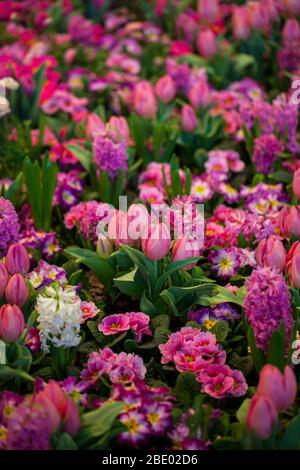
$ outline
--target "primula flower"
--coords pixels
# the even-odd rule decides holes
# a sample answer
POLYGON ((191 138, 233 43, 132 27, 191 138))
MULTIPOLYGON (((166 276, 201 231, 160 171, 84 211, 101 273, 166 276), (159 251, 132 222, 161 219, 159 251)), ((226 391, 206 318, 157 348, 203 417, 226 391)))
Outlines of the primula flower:
POLYGON ((130 324, 129 319, 126 315, 122 314, 113 314, 115 315, 111 315, 104 318, 98 328, 104 335, 118 334, 118 333, 126 331, 130 329, 130 324))

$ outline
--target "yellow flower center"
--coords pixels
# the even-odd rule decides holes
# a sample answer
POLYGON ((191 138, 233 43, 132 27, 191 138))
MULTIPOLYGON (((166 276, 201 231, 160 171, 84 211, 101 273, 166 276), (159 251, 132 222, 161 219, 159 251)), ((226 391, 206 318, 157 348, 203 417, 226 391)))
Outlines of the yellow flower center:
POLYGON ((218 322, 216 320, 208 319, 210 320, 206 320, 204 323, 204 327, 209 330, 218 322))
POLYGON ((156 413, 152 412, 154 413, 149 413, 147 416, 149 422, 153 425, 154 425, 159 421, 160 417, 158 413, 156 413))

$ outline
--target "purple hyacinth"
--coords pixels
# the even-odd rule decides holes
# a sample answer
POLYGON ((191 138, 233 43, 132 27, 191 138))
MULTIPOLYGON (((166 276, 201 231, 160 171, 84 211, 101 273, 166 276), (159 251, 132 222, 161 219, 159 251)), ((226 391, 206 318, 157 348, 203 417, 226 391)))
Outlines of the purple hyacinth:
POLYGON ((18 216, 14 207, 12 203, 4 198, 0 196, 0 257, 5 255, 10 245, 17 240, 19 236, 19 232, 20 228, 18 216))
POLYGON ((283 151, 283 145, 274 135, 270 134, 271 135, 263 135, 255 139, 254 146, 253 160, 255 164, 257 171, 266 174, 270 171, 279 153, 283 151))
POLYGON ((251 276, 247 279, 245 284, 247 291, 244 303, 245 314, 254 332, 257 347, 262 349, 267 352, 269 343, 273 332, 279 330, 281 321, 284 323, 287 348, 290 341, 294 321, 292 315, 290 294, 286 283, 282 274, 268 267, 259 267, 252 272, 251 276))
POLYGON ((127 170, 127 160, 126 145, 124 141, 117 140, 114 136, 107 132, 101 132, 95 139, 93 145, 93 149, 94 159, 98 175, 102 171, 106 171, 111 178, 118 176, 120 169, 127 170))

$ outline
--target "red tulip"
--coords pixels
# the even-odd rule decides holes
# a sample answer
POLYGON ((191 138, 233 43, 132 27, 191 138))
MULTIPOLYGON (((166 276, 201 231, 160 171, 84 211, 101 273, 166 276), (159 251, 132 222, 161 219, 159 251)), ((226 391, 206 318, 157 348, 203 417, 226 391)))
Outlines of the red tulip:
POLYGON ((19 307, 16 305, 12 305, 4 304, 0 309, 0 338, 9 343, 17 341, 23 332, 25 327, 24 319, 23 314, 19 307))
POLYGON ((258 436, 262 439, 266 439, 270 436, 273 427, 276 422, 277 418, 277 411, 275 406, 270 398, 257 394, 251 399, 248 411, 247 418, 247 427, 249 431, 255 431, 258 436))
POLYGON ((284 238, 289 238, 293 235, 298 236, 300 235, 300 207, 293 206, 289 207, 285 205, 280 212, 279 217, 279 221, 280 233, 284 238))
MULTIPOLYGON (((199 243, 195 240, 190 240, 185 234, 183 237, 176 240, 173 246, 172 251, 172 258, 173 262, 180 261, 190 258, 196 257, 200 255, 200 251, 201 247, 199 243)), ((196 262, 183 267, 182 269, 187 270, 196 265, 196 262)))
POLYGON ((144 253, 149 259, 153 260, 157 260, 161 259, 168 254, 171 246, 171 239, 170 232, 167 226, 163 223, 156 224, 151 224, 149 228, 146 235, 144 235, 142 242, 142 249, 144 253))
MULTIPOLYGON (((292 183, 293 192, 299 202, 300 200, 300 168, 296 170, 293 176, 293 185, 292 183)), ((300 31, 300 26, 299 29, 300 31)))
POLYGON ((174 81, 170 75, 164 75, 164 76, 160 78, 157 82, 155 86, 155 90, 156 94, 162 102, 167 103, 168 103, 173 100, 176 94, 176 86, 174 81))
POLYGON ((6 255, 5 261, 5 265, 7 269, 10 274, 14 274, 18 273, 25 274, 29 271, 30 267, 30 261, 29 257, 25 248, 21 243, 15 243, 10 246, 6 255))
POLYGON ((13 304, 20 306, 24 305, 24 304, 28 298, 29 294, 29 290, 23 276, 20 274, 14 274, 10 279, 7 285, 5 292, 5 296, 8 303, 13 304))
POLYGON ((193 132, 197 126, 197 117, 195 113, 193 108, 190 105, 184 104, 181 111, 181 121, 183 130, 187 132, 193 132))
POLYGON ((200 30, 197 37, 197 47, 199 52, 201 56, 209 59, 215 55, 217 51, 217 43, 215 34, 209 29, 204 29, 206 30, 200 30))
POLYGON ((276 268, 283 272, 285 268, 287 255, 286 251, 281 241, 275 236, 271 235, 267 240, 262 240, 259 244, 256 250, 256 258, 258 265, 263 266, 268 266, 272 268, 276 268))
POLYGON ((3 262, 0 261, 0 298, 2 297, 4 293, 8 282, 9 276, 6 268, 3 262))
POLYGON ((155 118, 157 111, 157 101, 152 86, 149 82, 145 81, 140 81, 142 82, 137 83, 134 90, 133 95, 133 106, 137 114, 145 118, 155 118))
POLYGON ((295 400, 297 392, 297 384, 294 372, 290 367, 286 366, 283 375, 278 368, 270 364, 266 364, 260 372, 259 382, 256 394, 268 397, 274 404, 278 412, 285 410, 291 406, 295 400))

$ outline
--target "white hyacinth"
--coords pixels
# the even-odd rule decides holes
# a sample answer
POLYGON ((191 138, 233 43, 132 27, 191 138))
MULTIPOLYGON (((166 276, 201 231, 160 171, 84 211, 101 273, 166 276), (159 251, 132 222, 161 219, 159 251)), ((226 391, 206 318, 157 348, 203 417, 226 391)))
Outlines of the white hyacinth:
POLYGON ((11 77, 5 77, 1 79, 0 80, 0 117, 1 117, 7 114, 11 111, 9 102, 5 95, 6 89, 12 90, 16 90, 19 86, 19 83, 11 77))
POLYGON ((49 351, 48 345, 52 343, 55 347, 63 347, 67 348, 79 345, 80 339, 79 333, 80 331, 80 323, 82 319, 81 300, 77 295, 74 287, 68 286, 63 288, 58 283, 54 283, 44 289, 37 299, 36 309, 38 313, 38 327, 41 333, 42 347, 44 351, 49 351))

